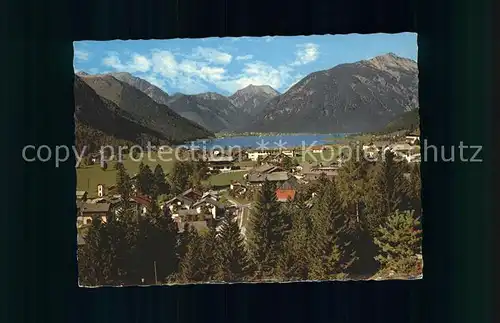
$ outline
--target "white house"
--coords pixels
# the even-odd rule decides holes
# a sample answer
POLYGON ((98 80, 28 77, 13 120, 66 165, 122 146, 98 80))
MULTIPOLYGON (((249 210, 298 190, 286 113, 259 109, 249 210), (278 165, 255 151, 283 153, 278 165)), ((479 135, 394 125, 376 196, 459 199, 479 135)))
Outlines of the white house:
POLYGON ((208 210, 208 212, 213 216, 211 217, 216 218, 217 214, 217 210, 221 210, 225 207, 220 203, 214 199, 210 198, 204 198, 199 201, 195 203, 192 205, 192 209, 195 209, 198 214, 200 214, 205 210, 203 209, 208 210))
POLYGON ((259 157, 264 158, 271 154, 268 152, 261 152, 255 151, 253 152, 248 152, 248 158, 253 161, 257 161, 259 157))
POLYGON ((94 219, 99 218, 102 222, 106 222, 110 213, 110 203, 82 203, 76 206, 78 210, 77 219, 77 227, 81 227, 86 225, 90 225, 94 219))

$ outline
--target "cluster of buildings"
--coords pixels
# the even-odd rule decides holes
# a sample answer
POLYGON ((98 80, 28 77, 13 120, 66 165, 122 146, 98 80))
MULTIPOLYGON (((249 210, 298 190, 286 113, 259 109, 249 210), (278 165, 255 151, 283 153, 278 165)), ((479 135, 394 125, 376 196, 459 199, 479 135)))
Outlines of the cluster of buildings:
MULTIPOLYGON (((226 204, 220 201, 219 195, 217 191, 199 192, 193 189, 189 189, 163 203, 159 207, 165 216, 170 216, 178 225, 179 233, 186 229, 186 225, 191 226, 198 230, 208 229, 208 221, 214 221, 218 224, 228 212, 236 216, 239 210, 234 206, 226 204)), ((83 229, 89 226, 97 219, 105 223, 114 218, 119 218, 122 210, 123 200, 120 195, 111 195, 99 197, 92 199, 88 198, 88 192, 84 191, 76 191, 76 210, 77 208, 76 220, 78 229, 83 229)), ((137 218, 147 215, 153 202, 149 197, 137 194, 129 199, 129 205, 137 218)), ((78 239, 79 244, 83 244, 84 242, 80 233, 78 239)), ((98 192, 102 191, 101 184, 98 188, 98 192)))

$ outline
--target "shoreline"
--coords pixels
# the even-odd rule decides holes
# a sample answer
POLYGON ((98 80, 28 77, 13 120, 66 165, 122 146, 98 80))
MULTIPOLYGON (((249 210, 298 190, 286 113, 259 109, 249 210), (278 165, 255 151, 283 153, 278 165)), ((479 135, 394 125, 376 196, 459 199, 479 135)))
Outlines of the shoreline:
MULTIPOLYGON (((283 133, 277 132, 250 132, 246 133, 216 133, 214 138, 211 139, 219 139, 239 137, 257 137, 278 136, 290 136, 313 135, 334 135, 337 133, 325 133, 303 132, 283 133)), ((338 133, 338 134, 346 135, 348 134, 341 133, 338 133)))

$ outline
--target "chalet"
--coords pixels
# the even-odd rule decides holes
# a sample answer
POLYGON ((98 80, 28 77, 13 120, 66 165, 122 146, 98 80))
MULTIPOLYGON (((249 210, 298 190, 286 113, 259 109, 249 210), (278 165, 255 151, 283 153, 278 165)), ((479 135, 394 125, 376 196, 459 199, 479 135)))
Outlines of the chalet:
POLYGON ((281 167, 272 165, 265 164, 267 165, 262 165, 255 168, 250 171, 250 173, 263 174, 269 174, 271 173, 284 171, 281 167))
POLYGON ((231 181, 230 188, 230 190, 233 190, 241 188, 246 188, 246 186, 240 182, 238 181, 231 181))
MULTIPOLYGON (((282 152, 275 154, 271 154, 266 157, 262 160, 262 163, 269 164, 279 164, 283 162, 284 158, 288 158, 290 157, 286 154, 282 152)), ((292 156, 293 158, 293 154, 292 152, 292 156)))
POLYGON ((315 169, 303 174, 304 176, 304 180, 309 181, 315 181, 319 179, 323 174, 329 179, 332 179, 338 175, 338 171, 336 170, 323 170, 315 169))
POLYGON ((219 192, 214 190, 209 190, 211 191, 204 192, 201 197, 202 199, 205 198, 211 198, 215 200, 218 200, 219 198, 219 192))
POLYGON ((411 145, 407 143, 403 143, 405 144, 396 144, 389 146, 384 149, 384 152, 388 151, 397 152, 405 154, 411 153, 409 152, 416 150, 416 147, 411 145))
POLYGON ((180 194, 182 196, 190 199, 194 201, 195 201, 201 198, 202 196, 202 194, 191 188, 192 189, 189 189, 180 194))
POLYGON ((232 181, 229 188, 233 193, 233 194, 240 195, 246 193, 247 189, 246 185, 243 184, 237 181, 232 181))
POLYGON ((90 225, 94 219, 99 218, 102 222, 106 222, 110 215, 110 203, 81 203, 78 208, 79 212, 77 215, 77 226, 80 227, 84 225, 90 225))
POLYGON ((198 214, 206 213, 211 215, 211 217, 215 219, 216 218, 218 214, 224 210, 224 205, 214 199, 210 198, 204 198, 193 204, 191 208, 195 210, 198 214))
POLYGON ((222 172, 227 172, 231 170, 234 165, 235 158, 232 156, 222 156, 220 157, 212 157, 207 159, 208 167, 209 171, 218 170, 222 172))
POLYGON ((295 197, 296 191, 293 189, 281 189, 281 188, 276 190, 276 195, 277 201, 281 202, 285 202, 293 200, 295 197))
POLYGON ((171 213, 173 217, 177 215, 178 211, 183 210, 187 210, 191 208, 191 206, 196 202, 193 199, 180 195, 177 196, 165 202, 162 208, 167 207, 169 208, 171 213))
POLYGON ((131 198, 131 201, 135 209, 136 213, 137 214, 142 215, 146 215, 149 207, 152 202, 152 200, 146 196, 142 196, 138 195, 131 198))
POLYGON ((315 163, 304 162, 297 166, 296 165, 296 170, 300 172, 309 172, 312 168, 320 166, 319 165, 319 163, 313 162, 315 163))
POLYGON ((264 158, 268 156, 270 154, 269 152, 261 151, 252 151, 254 152, 249 152, 247 153, 248 159, 253 160, 251 161, 256 161, 260 158, 264 158))
POLYGON ((88 196, 88 192, 86 191, 76 191, 76 199, 82 201, 86 201, 88 196))
POLYGON ((279 185, 280 185, 291 178, 293 176, 287 172, 282 171, 280 172, 267 173, 261 174, 257 173, 249 174, 247 178, 248 183, 250 184, 257 185, 261 185, 266 180, 277 183, 279 185))

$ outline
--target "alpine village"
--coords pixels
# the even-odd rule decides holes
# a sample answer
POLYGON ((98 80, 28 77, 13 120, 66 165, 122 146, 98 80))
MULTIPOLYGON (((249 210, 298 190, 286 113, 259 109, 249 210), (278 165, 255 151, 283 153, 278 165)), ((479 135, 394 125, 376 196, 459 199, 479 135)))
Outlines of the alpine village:
POLYGON ((144 80, 127 73, 96 74, 76 73, 74 83, 76 135, 76 148, 84 153, 77 167, 76 210, 79 280, 80 286, 111 286, 182 284, 216 282, 275 282, 319 280, 414 279, 422 277, 421 220, 420 140, 418 106, 418 71, 416 62, 390 53, 369 60, 340 65, 306 76, 283 94, 265 85, 250 85, 227 97, 214 93, 170 95, 144 80), (241 136, 258 138, 307 133, 333 134, 316 145, 276 147, 251 147, 202 149, 189 147, 191 142, 241 136), (148 152, 148 145, 153 145, 147 156, 138 157, 138 150, 105 150, 101 147, 141 147, 148 152))

